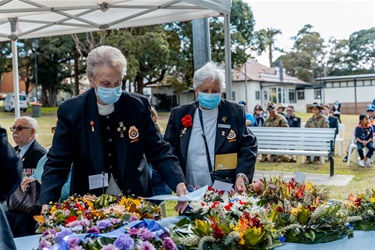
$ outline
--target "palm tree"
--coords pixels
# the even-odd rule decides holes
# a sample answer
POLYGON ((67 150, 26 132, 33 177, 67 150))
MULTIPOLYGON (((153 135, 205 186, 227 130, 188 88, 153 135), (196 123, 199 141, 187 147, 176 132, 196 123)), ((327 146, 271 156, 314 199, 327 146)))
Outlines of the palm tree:
POLYGON ((271 68, 273 65, 273 50, 279 50, 278 48, 274 47, 274 44, 276 40, 275 36, 282 34, 282 31, 278 29, 270 28, 266 28, 268 29, 263 29, 259 31, 257 35, 258 35, 259 44, 258 53, 260 52, 260 53, 266 50, 266 48, 268 49, 269 57, 269 64, 271 68))

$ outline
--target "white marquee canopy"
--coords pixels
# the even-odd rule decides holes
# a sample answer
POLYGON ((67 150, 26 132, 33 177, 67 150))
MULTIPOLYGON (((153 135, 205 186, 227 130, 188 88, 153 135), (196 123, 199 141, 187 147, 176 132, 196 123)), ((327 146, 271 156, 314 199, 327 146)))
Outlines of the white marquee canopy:
MULTIPOLYGON (((88 0, 0 0, 0 41, 12 41, 12 47, 13 55, 17 54, 16 40, 20 39, 44 37, 86 32, 130 27, 143 26, 212 17, 223 15, 225 18, 226 42, 227 40, 226 52, 229 56, 229 66, 230 64, 229 39, 229 28, 230 0, 106 0, 102 1, 88 0)), ((19 92, 18 79, 18 66, 17 57, 13 57, 14 87, 17 97, 19 92)), ((16 97, 15 110, 16 117, 19 117, 19 101, 16 97)), ((228 65, 228 56, 226 60, 228 65)))

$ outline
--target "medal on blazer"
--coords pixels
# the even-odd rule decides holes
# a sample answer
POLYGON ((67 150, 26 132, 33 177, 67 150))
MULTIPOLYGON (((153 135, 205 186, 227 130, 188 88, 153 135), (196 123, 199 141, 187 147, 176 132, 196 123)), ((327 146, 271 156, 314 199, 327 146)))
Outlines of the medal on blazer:
POLYGON ((94 121, 90 121, 91 128, 92 132, 96 131, 94 129, 94 121))
POLYGON ((228 141, 231 142, 236 141, 236 133, 231 129, 227 137, 228 141))
POLYGON ((117 130, 120 134, 120 137, 123 138, 124 138, 124 134, 123 133, 126 129, 126 128, 123 123, 124 122, 119 122, 119 128, 118 126, 117 130))
POLYGON ((223 116, 221 120, 225 123, 227 120, 226 116, 224 116, 224 118, 223 116))
POLYGON ((128 133, 129 138, 131 143, 138 141, 139 134, 138 129, 134 126, 130 126, 128 133))

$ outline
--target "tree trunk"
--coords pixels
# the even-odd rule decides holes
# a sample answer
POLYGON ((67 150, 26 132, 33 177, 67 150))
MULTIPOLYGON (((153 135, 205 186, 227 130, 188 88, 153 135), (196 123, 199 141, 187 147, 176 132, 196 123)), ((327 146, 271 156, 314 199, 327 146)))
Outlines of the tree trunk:
POLYGON ((269 49, 268 47, 269 51, 269 63, 270 67, 274 66, 272 65, 273 61, 272 58, 273 60, 272 48, 272 44, 269 44, 269 49))
POLYGON ((74 92, 76 96, 79 95, 79 54, 77 49, 75 48, 73 49, 74 57, 74 72, 75 84, 75 88, 74 92))

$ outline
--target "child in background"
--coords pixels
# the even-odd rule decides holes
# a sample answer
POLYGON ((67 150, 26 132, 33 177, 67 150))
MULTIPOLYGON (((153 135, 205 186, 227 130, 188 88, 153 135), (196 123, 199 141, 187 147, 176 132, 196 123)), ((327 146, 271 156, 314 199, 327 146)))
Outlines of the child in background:
POLYGON ((355 137, 357 144, 357 148, 360 159, 359 163, 360 167, 365 167, 366 165, 370 167, 372 166, 372 162, 371 158, 373 153, 375 149, 373 145, 373 129, 371 125, 369 123, 369 119, 368 115, 362 113, 359 117, 359 125, 356 127, 355 132, 355 137), (365 147, 369 148, 368 149, 366 156, 364 156, 363 149, 365 147))

